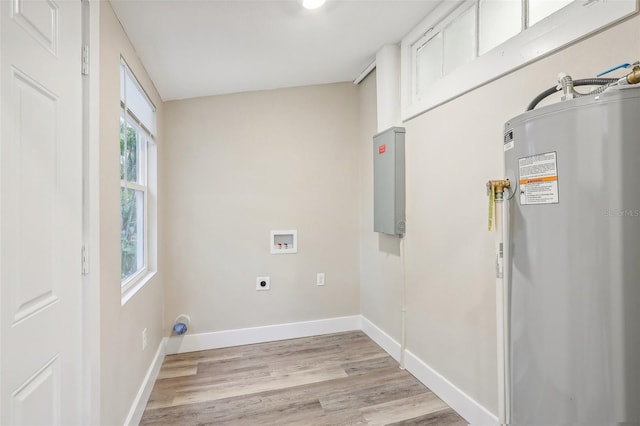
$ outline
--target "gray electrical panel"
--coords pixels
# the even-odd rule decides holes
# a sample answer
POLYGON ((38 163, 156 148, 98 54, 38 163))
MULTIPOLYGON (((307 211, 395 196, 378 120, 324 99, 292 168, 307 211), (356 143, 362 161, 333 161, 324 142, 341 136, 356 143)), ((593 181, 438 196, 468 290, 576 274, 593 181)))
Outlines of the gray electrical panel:
POLYGON ((374 231, 392 235, 401 235, 405 233, 405 129, 400 127, 393 127, 373 137, 374 199, 374 231))

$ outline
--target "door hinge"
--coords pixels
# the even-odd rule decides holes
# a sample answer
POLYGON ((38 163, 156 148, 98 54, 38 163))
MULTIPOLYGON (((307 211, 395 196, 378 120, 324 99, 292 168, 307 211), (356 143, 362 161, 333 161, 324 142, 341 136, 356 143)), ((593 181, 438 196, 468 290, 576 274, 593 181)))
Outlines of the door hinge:
POLYGON ((85 244, 82 247, 82 275, 88 275, 89 273, 89 269, 88 250, 85 244))
POLYGON ((85 76, 89 75, 89 46, 83 44, 82 49, 82 75, 86 75, 85 76))

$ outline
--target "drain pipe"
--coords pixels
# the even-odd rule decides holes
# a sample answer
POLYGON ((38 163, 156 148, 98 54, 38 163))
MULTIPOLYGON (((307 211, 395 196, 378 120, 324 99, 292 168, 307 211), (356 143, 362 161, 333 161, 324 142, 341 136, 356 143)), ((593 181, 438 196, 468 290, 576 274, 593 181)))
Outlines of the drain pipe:
POLYGON ((173 334, 178 335, 182 335, 186 333, 191 322, 190 316, 186 314, 179 314, 174 323, 172 330, 173 334))
POLYGON ((405 264, 405 236, 403 235, 400 239, 400 257, 401 279, 401 336, 400 369, 404 370, 405 368, 406 337, 406 287, 405 264))
POLYGON ((510 395, 509 380, 510 374, 509 351, 509 272, 508 268, 509 262, 509 208, 510 180, 497 180, 487 182, 487 190, 489 197, 489 231, 496 230, 496 314, 498 381, 498 416, 500 425, 508 425, 510 421, 509 409, 510 405, 510 395))
POLYGON ((503 219, 502 223, 503 249, 503 296, 502 300, 503 322, 504 326, 502 339, 504 348, 504 424, 511 424, 510 415, 511 400, 510 381, 511 374, 510 359, 510 347, 509 345, 510 337, 510 263, 510 207, 511 189, 507 187, 504 191, 503 200, 503 219))

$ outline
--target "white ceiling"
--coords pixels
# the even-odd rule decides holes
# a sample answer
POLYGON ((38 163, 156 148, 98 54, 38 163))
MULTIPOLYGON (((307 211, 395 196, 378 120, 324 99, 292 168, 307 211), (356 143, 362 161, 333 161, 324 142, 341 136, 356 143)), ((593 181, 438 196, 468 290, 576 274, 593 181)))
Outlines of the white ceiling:
POLYGON ((348 81, 355 79, 375 58, 375 53, 385 44, 396 43, 436 7, 440 0, 328 0, 322 8, 311 11, 302 8, 300 0, 198 0, 111 0, 112 6, 163 99, 169 100, 248 91, 348 81))

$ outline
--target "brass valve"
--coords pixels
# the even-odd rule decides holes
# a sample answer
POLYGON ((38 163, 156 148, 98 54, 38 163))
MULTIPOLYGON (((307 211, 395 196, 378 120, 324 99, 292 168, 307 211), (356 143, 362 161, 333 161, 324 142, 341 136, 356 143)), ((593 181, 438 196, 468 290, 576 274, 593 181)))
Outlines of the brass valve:
POLYGON ((495 217, 495 208, 496 202, 502 202, 503 198, 504 188, 510 188, 510 182, 507 178, 503 180, 491 180, 487 182, 487 194, 489 198, 489 209, 488 226, 488 230, 491 231, 494 229, 495 217))
POLYGON ((638 65, 637 65, 633 67, 631 72, 626 76, 626 79, 629 84, 636 84, 640 83, 640 66, 638 65))
POLYGON ((510 188, 510 182, 507 178, 503 180, 492 180, 487 182, 487 189, 488 193, 492 192, 497 194, 501 194, 503 193, 505 188, 510 188))

